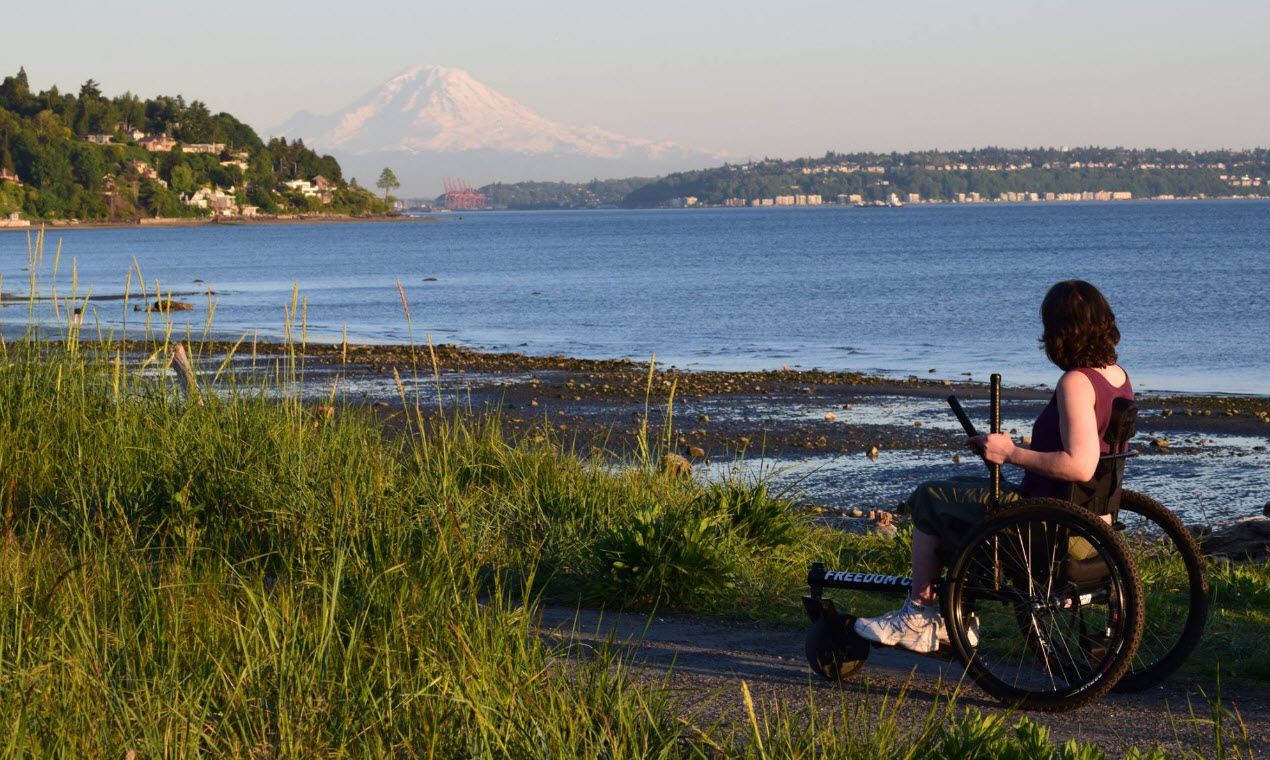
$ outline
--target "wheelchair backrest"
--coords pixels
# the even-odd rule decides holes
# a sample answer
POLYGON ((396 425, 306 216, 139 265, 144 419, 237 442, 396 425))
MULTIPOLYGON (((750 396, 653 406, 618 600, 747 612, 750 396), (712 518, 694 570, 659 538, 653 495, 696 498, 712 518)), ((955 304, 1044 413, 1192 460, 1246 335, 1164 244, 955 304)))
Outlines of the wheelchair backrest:
POLYGON ((1067 500, 1098 514, 1114 514, 1118 513, 1125 459, 1122 455, 1127 451, 1129 441, 1136 432, 1137 407, 1133 400, 1118 397, 1113 403, 1109 422, 1103 437, 1109 448, 1110 454, 1101 457, 1093 479, 1083 483, 1073 482, 1069 483, 1067 500))

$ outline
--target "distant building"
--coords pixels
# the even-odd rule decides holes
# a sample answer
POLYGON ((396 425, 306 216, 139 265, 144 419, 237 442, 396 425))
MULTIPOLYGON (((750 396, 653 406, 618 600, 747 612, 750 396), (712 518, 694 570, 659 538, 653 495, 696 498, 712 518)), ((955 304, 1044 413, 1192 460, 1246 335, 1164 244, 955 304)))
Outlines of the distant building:
POLYGON ((158 173, 150 164, 144 161, 134 159, 129 162, 129 166, 135 170, 140 176, 156 180, 158 179, 158 173))
POLYGON ((135 142, 140 140, 145 137, 145 133, 142 131, 133 127, 126 122, 121 121, 114 124, 114 132, 123 134, 126 138, 135 142))
POLYGON ((329 204, 333 202, 333 192, 336 185, 321 175, 316 175, 312 181, 314 186, 318 192, 318 196, 323 204, 329 204))
POLYGON ((219 154, 225 150, 225 145, 221 143, 209 143, 207 144, 193 143, 182 144, 182 150, 187 153, 208 154, 219 154))
POLYGON ((237 204, 234 196, 218 188, 203 187, 188 196, 183 198, 183 202, 187 205, 199 208, 210 209, 217 215, 236 215, 238 211, 237 204))
POLYGON ((103 145, 111 144, 113 140, 112 136, 107 134, 89 134, 84 138, 89 142, 96 144, 103 145))
POLYGON ((172 150, 176 145, 176 141, 165 135, 147 137, 138 141, 138 145, 145 150, 152 152, 167 152, 172 150))
POLYGON ((6 181, 18 184, 22 184, 16 173, 5 168, 0 168, 0 181, 6 181))
POLYGON ((915 204, 920 202, 921 198, 919 193, 907 193, 907 202, 911 204, 915 204))
POLYGON ((777 196, 773 199, 776 206, 791 206, 795 205, 795 195, 783 195, 781 196, 777 196))
POLYGON ((283 182, 284 186, 294 191, 296 191, 307 197, 316 197, 319 193, 318 189, 308 180, 297 180, 283 182))

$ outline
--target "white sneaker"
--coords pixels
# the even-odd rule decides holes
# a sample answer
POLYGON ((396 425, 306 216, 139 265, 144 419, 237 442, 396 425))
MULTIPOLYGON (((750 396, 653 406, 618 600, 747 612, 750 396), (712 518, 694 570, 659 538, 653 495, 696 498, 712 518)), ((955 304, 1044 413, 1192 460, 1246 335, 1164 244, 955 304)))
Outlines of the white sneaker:
MULTIPOLYGON (((966 634, 968 643, 972 648, 977 646, 979 642, 979 621, 976 614, 972 612, 969 616, 967 623, 966 634)), ((943 622, 942 614, 940 613, 940 609, 937 605, 934 609, 936 614, 939 615, 941 623, 938 632, 938 643, 942 646, 952 646, 948 635, 946 626, 943 622)))
POLYGON ((966 628, 966 633, 967 643, 972 647, 977 647, 980 639, 979 634, 979 621, 976 614, 971 613, 966 628))
POLYGON ((947 638, 942 618, 935 606, 925 607, 915 605, 910 598, 901 609, 887 613, 875 618, 857 618, 854 627, 856 632, 867 640, 887 646, 899 646, 914 652, 927 653, 935 651, 938 647, 941 639, 946 642, 947 638))

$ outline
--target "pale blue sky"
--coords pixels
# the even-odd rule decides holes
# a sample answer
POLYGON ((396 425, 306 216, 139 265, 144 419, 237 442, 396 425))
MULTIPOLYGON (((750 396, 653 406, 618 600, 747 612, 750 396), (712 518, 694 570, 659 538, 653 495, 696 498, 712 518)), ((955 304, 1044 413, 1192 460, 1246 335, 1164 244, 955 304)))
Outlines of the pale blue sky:
POLYGON ((333 111, 417 62, 454 66, 553 119, 744 156, 812 156, 832 150, 902 150, 937 147, 1113 144, 1170 147, 1245 147, 1270 145, 1270 3, 1260 0, 1117 2, 849 2, 583 2, 313 2, 281 6, 232 0, 191 4, 112 4, 71 0, 4 9, 0 75, 25 65, 34 87, 74 89, 91 76, 111 95, 128 88, 143 95, 180 93, 236 115, 263 131, 302 108, 318 113, 333 111))

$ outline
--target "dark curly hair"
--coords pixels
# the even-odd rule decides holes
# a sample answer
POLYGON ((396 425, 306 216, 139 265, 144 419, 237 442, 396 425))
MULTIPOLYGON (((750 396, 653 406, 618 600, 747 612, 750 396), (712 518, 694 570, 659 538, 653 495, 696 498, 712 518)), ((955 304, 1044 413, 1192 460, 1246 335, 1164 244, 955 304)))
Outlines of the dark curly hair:
POLYGON ((1114 315, 1108 302, 1096 287, 1082 280, 1071 280, 1058 283, 1051 287, 1040 306, 1044 332, 1040 340, 1050 360, 1065 371, 1080 367, 1099 368, 1115 364, 1117 360, 1116 346, 1121 338, 1114 315))

